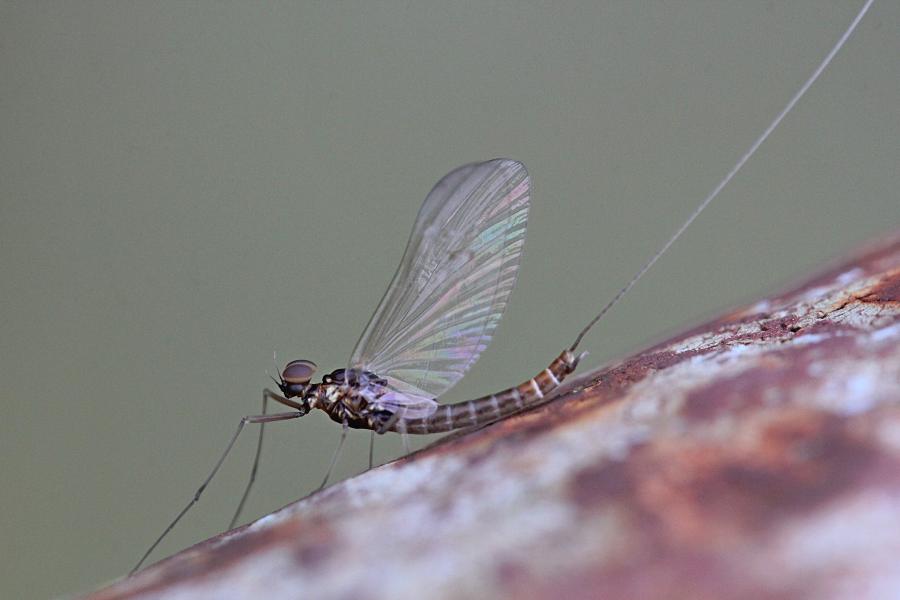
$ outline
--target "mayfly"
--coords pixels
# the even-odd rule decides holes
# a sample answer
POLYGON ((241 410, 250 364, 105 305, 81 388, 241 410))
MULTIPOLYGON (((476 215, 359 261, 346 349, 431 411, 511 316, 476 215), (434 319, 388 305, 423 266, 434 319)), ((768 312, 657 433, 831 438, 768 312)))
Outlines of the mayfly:
POLYGON ((834 58, 874 1, 868 0, 842 36, 794 96, 721 181, 665 243, 544 370, 517 386, 472 400, 442 405, 436 400, 456 384, 489 345, 516 281, 525 237, 531 193, 530 176, 522 163, 504 158, 465 165, 450 172, 435 185, 421 206, 398 270, 353 351, 348 366, 325 375, 319 383, 311 382, 317 366, 309 360, 289 361, 275 381, 280 392, 264 389, 262 414, 244 417, 213 469, 187 504, 139 560, 132 574, 195 503, 220 468, 243 428, 252 423, 261 425, 253 469, 231 525, 235 525, 255 479, 265 423, 299 418, 319 409, 342 426, 341 438, 327 471, 330 475, 349 428, 366 429, 374 433, 429 434, 461 430, 487 424, 542 402, 572 373, 585 355, 576 353, 585 335, 665 253, 758 149, 834 58), (269 399, 291 409, 287 412, 269 414, 266 410, 269 399))

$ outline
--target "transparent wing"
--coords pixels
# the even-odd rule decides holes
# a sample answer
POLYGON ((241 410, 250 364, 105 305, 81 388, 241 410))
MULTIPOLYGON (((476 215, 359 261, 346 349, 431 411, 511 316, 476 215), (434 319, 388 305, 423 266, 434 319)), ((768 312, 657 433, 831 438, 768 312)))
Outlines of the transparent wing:
POLYGON ((462 166, 446 175, 430 192, 420 210, 399 268, 352 354, 349 368, 370 371, 386 379, 395 392, 383 398, 395 408, 404 408, 407 417, 418 418, 429 415, 437 406, 433 399, 443 394, 461 378, 489 344, 516 281, 525 238, 530 196, 530 180, 524 165, 507 158, 462 166))

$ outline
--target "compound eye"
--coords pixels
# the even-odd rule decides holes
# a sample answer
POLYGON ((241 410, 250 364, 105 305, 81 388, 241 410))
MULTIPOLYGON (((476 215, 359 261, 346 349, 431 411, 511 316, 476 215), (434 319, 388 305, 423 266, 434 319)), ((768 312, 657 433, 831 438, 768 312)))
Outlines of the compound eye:
POLYGON ((317 368, 316 364, 307 360, 295 360, 287 364, 283 370, 281 376, 284 382, 291 384, 305 384, 309 382, 317 368))

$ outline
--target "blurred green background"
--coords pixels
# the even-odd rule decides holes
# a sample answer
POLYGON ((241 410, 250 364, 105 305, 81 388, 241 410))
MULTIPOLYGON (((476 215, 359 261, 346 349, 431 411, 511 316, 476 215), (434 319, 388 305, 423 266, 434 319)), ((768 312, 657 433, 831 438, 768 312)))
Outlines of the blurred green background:
MULTIPOLYGON (((809 0, 805 2, 359 3, 5 3, 0 6, 0 277, 3 291, 0 315, 0 457, 3 482, 0 488, 0 597, 42 597, 87 590, 126 572, 205 476, 242 415, 256 413, 273 359, 310 358, 326 370, 342 367, 395 269, 419 205, 434 182, 459 164, 503 155, 525 161, 534 179, 533 208, 519 284, 492 347, 450 398, 456 400, 515 384, 544 367, 663 241, 728 169, 813 69, 856 13, 858 2, 809 0)), ((626 354, 737 303, 755 299, 900 223, 900 111, 900 4, 884 1, 876 6, 829 71, 709 211, 586 341, 590 367, 626 354)), ((257 517, 307 493, 320 481, 339 428, 318 414, 272 427, 261 476, 246 516, 257 517)), ((151 560, 213 535, 226 526, 249 467, 254 439, 247 435, 199 505, 151 560)), ((342 478, 364 468, 366 433, 353 434, 336 474, 342 478)), ((400 442, 390 437, 377 444, 379 461, 398 456, 400 442)))

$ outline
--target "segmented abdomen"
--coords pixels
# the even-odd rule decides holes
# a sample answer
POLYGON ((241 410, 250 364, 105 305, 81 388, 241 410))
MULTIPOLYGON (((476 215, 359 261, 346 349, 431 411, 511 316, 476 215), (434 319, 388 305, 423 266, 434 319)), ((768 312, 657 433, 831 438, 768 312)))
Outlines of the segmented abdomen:
POLYGON ((459 403, 442 405, 429 417, 422 419, 400 419, 388 430, 402 433, 415 434, 441 433, 489 423, 505 417, 540 402, 570 374, 574 371, 581 356, 577 356, 567 349, 561 353, 549 366, 534 377, 519 385, 491 395, 459 403))

